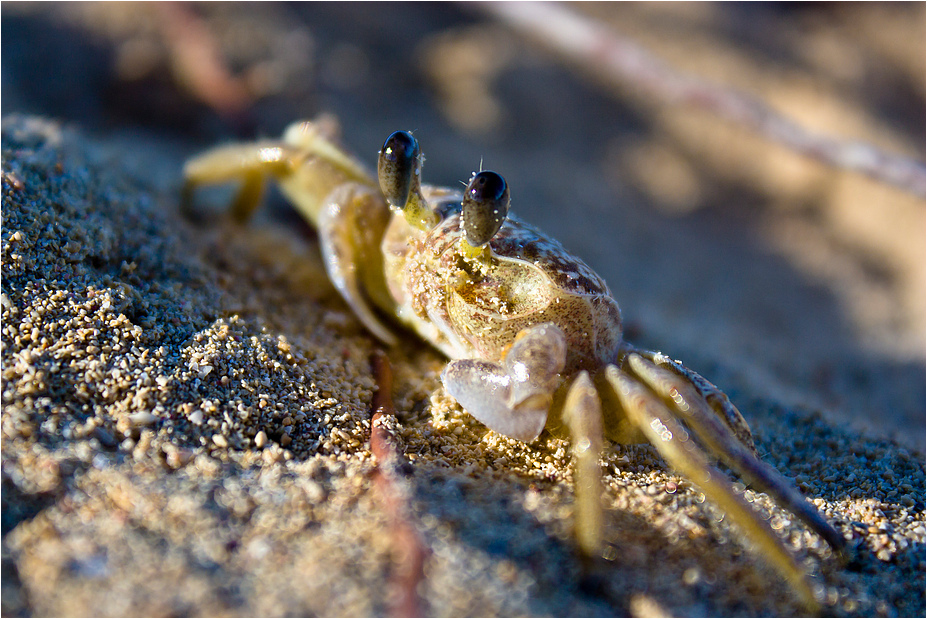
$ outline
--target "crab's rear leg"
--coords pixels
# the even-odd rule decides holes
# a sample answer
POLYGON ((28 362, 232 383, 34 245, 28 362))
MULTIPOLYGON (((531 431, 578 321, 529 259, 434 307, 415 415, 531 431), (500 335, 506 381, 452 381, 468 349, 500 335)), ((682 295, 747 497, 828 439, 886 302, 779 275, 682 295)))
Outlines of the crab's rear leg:
POLYGON ((644 434, 671 466, 698 486, 723 512, 729 516, 758 548, 767 561, 787 580, 809 610, 815 610, 819 604, 803 570, 782 544, 767 523, 733 490, 731 481, 710 463, 701 449, 691 437, 672 409, 635 377, 614 365, 609 365, 605 372, 606 381, 612 386, 625 414, 644 434))
POLYGON ((756 451, 751 431, 746 421, 727 396, 717 387, 699 374, 667 356, 659 352, 641 349, 626 345, 625 354, 627 359, 636 358, 634 372, 643 371, 644 366, 640 363, 645 359, 654 365, 665 370, 659 380, 655 375, 652 380, 663 385, 664 391, 659 391, 663 397, 672 399, 676 396, 664 392, 680 384, 695 389, 700 396, 701 408, 726 426, 728 432, 748 450, 755 455, 756 451), (708 408, 704 407, 707 402, 708 408))
POLYGON ((279 141, 261 141, 252 143, 232 144, 211 149, 187 161, 183 169, 184 183, 182 194, 182 208, 186 214, 193 215, 193 193, 198 186, 232 183, 239 183, 240 187, 229 209, 233 218, 240 222, 245 222, 259 205, 267 175, 281 180, 290 175, 299 162, 300 151, 279 141))
POLYGON ((752 439, 741 416, 720 390, 696 373, 661 354, 640 351, 628 355, 627 361, 629 368, 654 391, 680 411, 686 424, 698 437, 701 442, 737 474, 756 488, 773 496, 781 506, 789 510, 825 540, 830 546, 839 551, 844 549, 846 541, 800 493, 778 471, 755 456, 752 439), (748 444, 736 430, 741 427, 748 433, 748 444), (742 426, 728 420, 740 419, 742 426))
POLYGON ((363 165, 345 152, 336 144, 337 128, 332 120, 323 118, 316 122, 303 121, 290 124, 281 140, 268 140, 219 146, 188 160, 184 167, 183 206, 189 213, 194 190, 199 186, 239 182, 240 189, 231 206, 231 214, 239 221, 247 220, 259 204, 264 184, 268 178, 275 180, 286 197, 312 225, 318 226, 321 209, 327 196, 339 186, 348 183, 357 183, 376 189, 375 181, 363 165))

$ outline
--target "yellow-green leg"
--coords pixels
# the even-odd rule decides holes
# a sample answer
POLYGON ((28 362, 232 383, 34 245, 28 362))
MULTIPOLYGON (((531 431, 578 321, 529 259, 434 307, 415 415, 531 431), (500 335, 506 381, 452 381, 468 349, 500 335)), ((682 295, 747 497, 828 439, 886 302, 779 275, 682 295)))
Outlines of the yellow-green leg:
POLYGON ((680 417, 710 451, 728 465, 734 472, 756 488, 773 496, 782 507, 788 509, 838 551, 845 549, 846 541, 783 475, 755 456, 752 439, 747 446, 726 421, 732 417, 722 407, 733 409, 738 419, 743 419, 722 393, 723 400, 714 394, 721 394, 716 387, 690 370, 662 355, 656 354, 651 359, 632 352, 627 358, 628 367, 658 395, 680 413, 680 417), (700 382, 693 381, 693 376, 698 377, 700 382))
POLYGON ((628 418, 635 423, 671 466, 699 487, 742 531, 758 548, 765 560, 779 572, 792 587, 805 606, 812 612, 818 609, 819 602, 804 572, 767 524, 733 489, 729 479, 709 463, 705 455, 676 417, 674 412, 636 378, 615 366, 609 366, 604 372, 628 418))
POLYGON ((182 210, 188 214, 193 214, 193 193, 199 186, 232 183, 238 183, 240 188, 230 207, 231 217, 240 222, 247 221, 260 204, 266 176, 271 176, 280 179, 287 177, 299 163, 300 152, 280 142, 266 141, 217 147, 188 160, 183 171, 185 181, 182 196, 182 210))
POLYGON ((567 394, 564 406, 563 417, 570 430, 574 462, 574 477, 575 499, 574 520, 575 534, 580 548, 584 554, 591 557, 600 554, 602 546, 603 511, 601 501, 602 494, 601 471, 599 465, 599 458, 603 445, 602 413, 599 397, 588 374, 583 370, 574 381, 567 394))

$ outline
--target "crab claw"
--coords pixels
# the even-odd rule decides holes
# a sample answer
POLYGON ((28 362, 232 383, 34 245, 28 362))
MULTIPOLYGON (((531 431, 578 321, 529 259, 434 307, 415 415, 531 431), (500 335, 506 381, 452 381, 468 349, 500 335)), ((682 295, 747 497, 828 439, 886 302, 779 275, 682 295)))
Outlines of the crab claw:
POLYGON ((446 389, 471 415, 494 431, 525 442, 533 441, 545 427, 549 410, 566 358, 566 339, 559 327, 549 323, 532 327, 521 332, 509 350, 502 364, 474 359, 463 359, 450 362, 442 372, 442 381, 446 389))
POLYGON ((527 442, 534 440, 544 428, 547 418, 547 409, 528 406, 516 407, 511 406, 511 379, 499 365, 489 362, 470 359, 449 362, 442 374, 442 380, 448 393, 453 397, 474 417, 492 430, 510 437, 527 442))

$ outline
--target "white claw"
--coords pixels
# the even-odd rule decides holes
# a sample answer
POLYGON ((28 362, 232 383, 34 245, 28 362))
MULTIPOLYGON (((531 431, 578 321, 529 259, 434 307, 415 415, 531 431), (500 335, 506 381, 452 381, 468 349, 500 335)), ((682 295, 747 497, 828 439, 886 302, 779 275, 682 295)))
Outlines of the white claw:
POLYGON ((566 346, 562 330, 551 324, 543 324, 526 329, 510 348, 503 365, 475 359, 466 359, 449 362, 442 374, 442 381, 447 391, 473 416, 491 429, 507 436, 527 442, 534 440, 545 427, 550 406, 565 362, 566 346))
POLYGON ((449 362, 442 373, 442 381, 449 394, 456 399, 467 412, 489 428, 504 435, 527 442, 534 440, 541 432, 546 424, 548 408, 518 407, 514 409, 509 404, 512 394, 512 380, 501 367, 495 364, 477 360, 467 359, 449 362))

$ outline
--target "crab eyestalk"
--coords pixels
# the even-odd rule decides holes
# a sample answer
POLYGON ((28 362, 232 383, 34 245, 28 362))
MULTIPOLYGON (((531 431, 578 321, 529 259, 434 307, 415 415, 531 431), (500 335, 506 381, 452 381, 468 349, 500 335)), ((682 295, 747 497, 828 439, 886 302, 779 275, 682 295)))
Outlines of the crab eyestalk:
POLYGON ((422 230, 428 230, 438 223, 438 218, 430 208, 421 192, 421 170, 423 159, 418 142, 408 131, 396 131, 388 137, 379 153, 378 162, 378 179, 381 191, 391 206, 401 211, 410 226, 422 230))
POLYGON ((510 201, 510 193, 507 184, 502 176, 492 171, 482 171, 473 175, 464 194, 462 205, 462 225, 465 234, 460 243, 461 253, 474 258, 485 255, 488 251, 488 244, 502 226, 508 213, 510 201))

